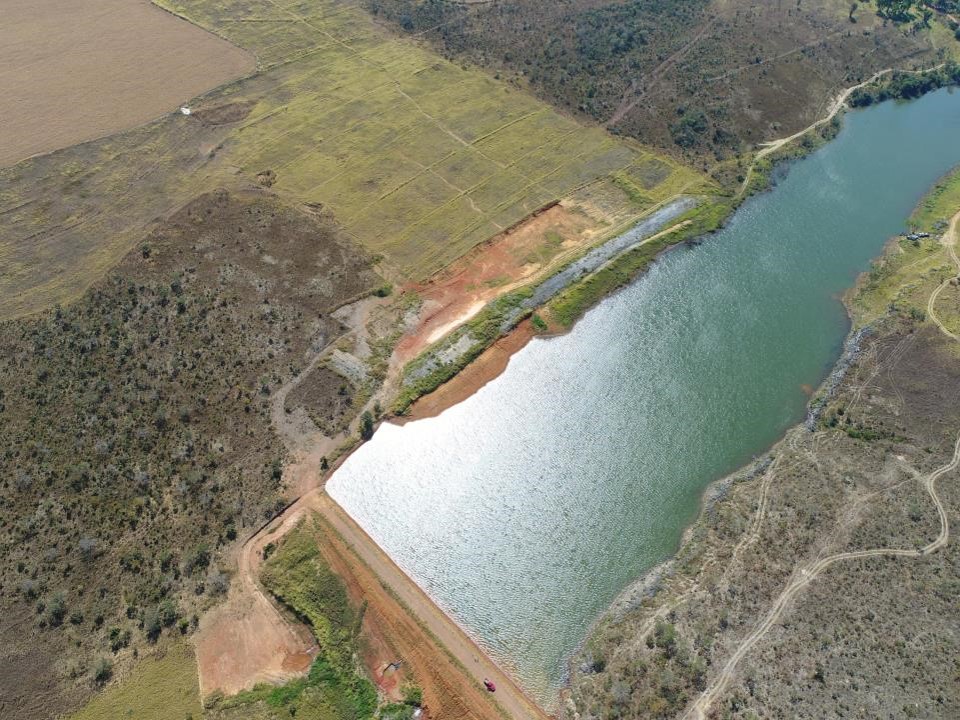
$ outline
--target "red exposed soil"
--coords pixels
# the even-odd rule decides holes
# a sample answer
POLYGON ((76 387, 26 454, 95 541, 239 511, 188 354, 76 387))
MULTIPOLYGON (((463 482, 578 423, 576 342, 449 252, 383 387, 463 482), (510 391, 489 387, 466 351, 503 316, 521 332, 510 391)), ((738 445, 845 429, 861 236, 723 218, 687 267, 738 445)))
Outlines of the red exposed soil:
POLYGON ((317 649, 315 640, 307 627, 287 619, 278 608, 257 585, 263 547, 284 533, 259 533, 241 548, 238 558, 238 570, 226 602, 204 617, 195 641, 200 683, 201 697, 217 690, 233 695, 260 682, 282 683, 301 675, 309 669, 317 649))
POLYGON ((479 246, 452 265, 426 282, 407 287, 423 299, 421 315, 416 328, 402 339, 396 348, 395 361, 404 364, 414 358, 428 346, 481 310, 486 303, 547 271, 572 254, 581 250, 596 239, 600 228, 593 219, 562 204, 556 204, 545 209, 479 246))
POLYGON ((447 409, 465 400, 502 373, 506 368, 512 355, 524 347, 537 334, 532 325, 528 320, 519 325, 512 332, 498 340, 454 377, 431 393, 420 398, 410 407, 406 415, 390 420, 401 424, 410 421, 437 416, 447 409))

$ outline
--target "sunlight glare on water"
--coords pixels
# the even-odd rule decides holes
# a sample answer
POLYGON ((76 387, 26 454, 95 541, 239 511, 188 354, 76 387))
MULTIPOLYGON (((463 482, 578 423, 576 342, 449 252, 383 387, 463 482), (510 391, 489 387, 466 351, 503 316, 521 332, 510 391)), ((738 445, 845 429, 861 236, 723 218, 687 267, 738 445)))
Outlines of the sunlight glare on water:
POLYGON ((960 161, 960 95, 941 90, 911 104, 888 104, 849 114, 839 138, 793 167, 776 188, 745 203, 725 229, 695 249, 677 249, 661 258, 644 277, 594 308, 567 336, 535 340, 512 358, 506 372, 467 400, 436 417, 398 426, 386 424, 350 457, 327 484, 329 492, 428 593, 545 704, 552 705, 569 656, 593 620, 623 588, 674 551, 684 528, 695 516, 703 488, 760 453, 803 416, 807 398, 801 387, 818 385, 837 358, 849 325, 838 297, 902 227, 912 207, 934 181, 960 161))

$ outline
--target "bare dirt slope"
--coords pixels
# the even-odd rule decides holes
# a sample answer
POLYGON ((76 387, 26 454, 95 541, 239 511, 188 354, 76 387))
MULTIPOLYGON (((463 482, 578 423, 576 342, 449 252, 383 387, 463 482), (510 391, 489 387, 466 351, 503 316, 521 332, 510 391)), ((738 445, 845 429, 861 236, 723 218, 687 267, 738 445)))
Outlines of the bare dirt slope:
POLYGON ((229 696, 253 687, 258 682, 281 684, 307 671, 317 650, 316 642, 307 627, 284 616, 275 603, 258 585, 258 576, 265 546, 293 527, 298 517, 288 516, 282 530, 256 535, 240 549, 236 574, 227 601, 204 617, 195 642, 202 698, 217 690, 229 696))
MULTIPOLYGON (((546 716, 420 588, 316 485, 321 474, 318 453, 305 453, 287 467, 284 475, 293 487, 315 486, 241 548, 237 563, 237 574, 227 603, 203 620, 196 642, 202 694, 220 690, 230 694, 261 681, 281 681, 304 671, 315 650, 304 628, 288 622, 258 581, 265 546, 277 542, 313 512, 320 513, 329 530, 323 548, 333 568, 356 596, 370 604, 371 619, 377 619, 376 632, 395 648, 409 668, 415 682, 422 687, 431 718, 481 719, 502 717, 500 707, 516 720, 543 720, 546 716), (483 678, 493 679, 498 688, 493 698, 482 689, 483 678)), ((367 668, 377 681, 380 666, 367 668)))
POLYGON ((0 5, 0 95, 3 99, 3 132, 0 136, 0 167, 36 154, 47 152, 127 129, 169 112, 198 94, 253 71, 255 64, 253 55, 152 5, 148 0, 35 0, 28 2, 5 0, 0 5))
MULTIPOLYGON (((426 629, 425 633, 436 639, 454 658, 450 666, 460 665, 465 675, 475 681, 473 692, 463 698, 466 707, 474 711, 479 718, 493 715, 481 709, 480 699, 493 700, 514 720, 546 720, 546 714, 524 694, 509 676, 488 658, 478 646, 373 542, 359 526, 336 505, 324 491, 312 495, 310 504, 353 548, 362 562, 370 568, 382 582, 390 587, 390 592, 405 605, 426 629), (498 688, 494 697, 485 696, 481 684, 485 677, 493 680, 498 688)), ((453 718, 463 715, 451 714, 443 716, 453 718)))

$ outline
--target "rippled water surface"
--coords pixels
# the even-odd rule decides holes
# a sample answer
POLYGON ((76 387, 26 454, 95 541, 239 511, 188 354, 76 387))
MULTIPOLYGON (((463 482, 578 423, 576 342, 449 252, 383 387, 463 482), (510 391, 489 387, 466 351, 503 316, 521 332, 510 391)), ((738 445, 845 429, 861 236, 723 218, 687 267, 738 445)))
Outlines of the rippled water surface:
POLYGON ((792 168, 775 190, 747 202, 724 230, 699 247, 667 253, 643 278, 589 312, 568 336, 534 341, 512 359, 505 373, 468 400, 434 418, 399 426, 385 425, 344 464, 327 485, 330 492, 413 578, 545 703, 563 678, 565 661, 597 614, 630 582, 670 554, 695 513, 704 487, 765 449, 803 415, 806 399, 801 386, 817 386, 836 359, 849 324, 838 298, 902 224, 925 189, 960 160, 960 95, 941 91, 908 105, 887 104, 848 115, 839 138, 792 168))

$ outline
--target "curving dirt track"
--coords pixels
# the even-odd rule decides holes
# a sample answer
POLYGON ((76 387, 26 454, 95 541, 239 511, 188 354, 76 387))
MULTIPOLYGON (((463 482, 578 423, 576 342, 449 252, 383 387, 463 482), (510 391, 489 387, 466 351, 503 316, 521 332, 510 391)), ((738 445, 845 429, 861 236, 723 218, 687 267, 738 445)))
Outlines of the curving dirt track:
POLYGON ((260 532, 242 545, 237 559, 238 565, 226 602, 203 617, 195 641, 201 698, 215 691, 230 695, 252 687, 259 682, 283 683, 301 675, 308 670, 318 649, 314 637, 307 627, 288 620, 260 587, 257 580, 263 547, 274 537, 273 532, 260 532))
MULTIPOLYGON (((844 107, 851 94, 857 90, 867 86, 884 76, 893 72, 893 68, 887 68, 879 71, 863 82, 847 88, 836 97, 830 104, 827 114, 796 133, 786 137, 763 143, 748 168, 745 177, 738 194, 742 195, 749 188, 756 163, 810 132, 828 124, 844 107)), ((905 73, 920 74, 941 68, 944 65, 940 64, 926 70, 912 71, 900 71, 905 73)))
MULTIPOLYGON (((372 614, 383 623, 375 629, 386 645, 394 647, 404 660, 404 668, 423 689, 428 717, 455 720, 501 720, 505 717, 521 720, 545 720, 548 716, 420 589, 326 493, 321 484, 323 456, 330 452, 330 440, 317 431, 308 435, 291 426, 283 409, 285 396, 326 354, 333 344, 320 350, 298 376, 280 388, 272 398, 274 424, 295 459, 284 469, 284 482, 299 497, 239 548, 236 571, 227 602, 204 618, 195 639, 202 696, 218 690, 230 695, 260 682, 282 682, 306 672, 317 649, 309 629, 290 620, 280 611, 258 581, 264 545, 276 542, 308 515, 319 514, 328 531, 322 544, 324 554, 355 593, 359 589, 372 614), (488 677, 498 686, 495 694, 486 693, 482 683, 488 677)), ((368 300, 355 303, 356 317, 348 324, 362 329, 369 307, 378 300, 368 300)), ((370 669, 377 678, 378 667, 370 669)))
POLYGON ((761 159, 775 152, 784 146, 800 138, 809 132, 818 128, 831 121, 844 106, 847 100, 853 92, 874 82, 883 76, 893 71, 890 67, 876 73, 865 81, 846 89, 835 98, 830 105, 827 114, 805 128, 789 136, 765 143, 756 155, 755 160, 761 159))
MULTIPOLYGON (((743 639, 719 673, 682 716, 686 719, 705 720, 713 703, 724 691, 735 676, 738 664, 780 619, 793 599, 826 570, 838 563, 875 557, 905 557, 917 559, 930 555, 948 544, 950 536, 949 518, 936 488, 937 479, 960 466, 960 435, 957 435, 951 460, 922 478, 922 483, 937 511, 940 523, 940 532, 934 540, 920 548, 880 548, 838 553, 822 558, 807 566, 796 568, 788 583, 774 601, 767 613, 750 634, 743 639)), ((762 523, 766 505, 765 499, 767 487, 775 468, 773 464, 763 479, 761 499, 750 531, 737 547, 737 551, 752 540, 762 523)), ((960 263, 955 252, 956 230, 960 217, 959 211, 952 219, 947 233, 943 237, 943 242, 948 248, 954 262, 960 272, 960 263)), ((938 294, 950 279, 948 279, 933 292, 928 302, 928 314, 941 330, 951 338, 958 339, 954 334, 944 328, 933 312, 933 306, 938 294)))
POLYGON ((779 620, 789 603, 794 597, 828 568, 839 562, 876 557, 904 557, 919 558, 930 554, 945 546, 949 541, 949 521, 941 500, 936 491, 936 481, 943 475, 957 468, 960 463, 960 436, 958 436, 951 460, 925 477, 923 483, 937 509, 941 525, 939 536, 921 549, 881 548, 840 553, 820 559, 808 567, 799 569, 778 597, 762 621, 748 637, 743 640, 736 651, 727 662, 721 672, 685 714, 684 718, 704 719, 715 698, 722 693, 735 674, 737 665, 750 650, 779 620))
MULTIPOLYGON (((956 277, 947 277, 936 289, 929 298, 927 306, 927 314, 930 318, 945 335, 960 342, 960 337, 945 327, 942 322, 937 316, 935 310, 936 301, 943 289, 953 281, 956 277)), ((941 241, 947 248, 959 275, 960 273, 960 258, 956 255, 957 233, 957 226, 960 221, 960 211, 951 218, 947 232, 942 236, 941 241)))
MULTIPOLYGON (((305 672, 316 650, 313 640, 305 641, 306 628, 289 624, 257 582, 264 544, 276 541, 310 513, 318 512, 332 533, 331 545, 340 547, 340 562, 347 562, 353 575, 367 578, 365 597, 387 623, 382 632, 408 649, 403 655, 416 681, 421 683, 431 709, 430 718, 493 720, 505 716, 518 720, 545 720, 548 716, 412 581, 326 493, 321 486, 305 494, 241 547, 236 576, 229 601, 202 625, 197 643, 202 695, 218 689, 231 694, 261 681, 279 682, 305 672), (496 682, 496 695, 486 694, 481 684, 486 677, 496 682), (376 578, 376 588, 369 579, 376 578)), ((319 476, 319 457, 306 455, 290 469, 295 476, 319 476)))

